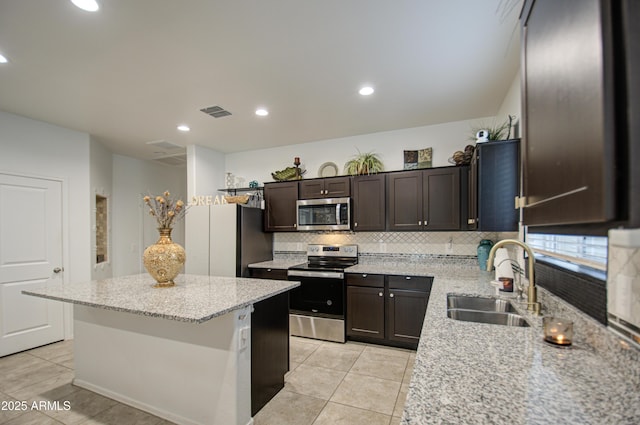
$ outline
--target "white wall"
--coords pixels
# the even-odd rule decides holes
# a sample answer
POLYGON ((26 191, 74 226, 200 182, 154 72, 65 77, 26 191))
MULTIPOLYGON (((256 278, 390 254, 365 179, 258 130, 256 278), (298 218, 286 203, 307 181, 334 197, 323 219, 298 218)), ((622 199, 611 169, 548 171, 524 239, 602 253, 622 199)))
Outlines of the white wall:
POLYGON ((225 156, 223 153, 204 147, 196 145, 191 145, 187 147, 187 183, 188 189, 187 193, 190 200, 194 196, 216 195, 218 188, 225 188, 225 156))
POLYGON ((499 122, 503 122, 508 119, 509 115, 515 115, 517 119, 514 129, 514 134, 511 135, 512 138, 516 138, 521 137, 520 131, 521 107, 521 89, 520 85, 521 81, 520 76, 520 72, 517 72, 508 92, 505 97, 496 115, 496 120, 499 122))
POLYGON ((90 244, 89 147, 90 138, 88 134, 62 128, 50 124, 11 114, 0 112, 0 170, 21 175, 49 177, 63 180, 63 229, 64 233, 63 250, 66 282, 78 282, 90 280, 91 248, 90 244))
MULTIPOLYGON (((112 208, 113 240, 112 244, 113 276, 120 276, 138 273, 146 273, 142 261, 143 250, 158 239, 156 220, 148 214, 148 209, 141 200, 145 194, 160 194, 167 190, 187 203, 186 169, 164 165, 120 155, 113 155, 113 197, 112 208)), ((184 246, 184 221, 180 221, 174 227, 171 239, 184 246)))
POLYGON ((386 171, 403 170, 403 151, 433 147, 433 167, 452 165, 447 162, 455 151, 464 149, 467 144, 474 144, 469 139, 471 128, 485 122, 493 122, 493 116, 475 119, 362 135, 266 149, 226 154, 226 170, 245 179, 246 184, 253 179, 261 183, 273 181, 270 173, 293 165, 294 157, 300 157, 307 170, 305 178, 317 178, 319 167, 326 162, 334 162, 339 167, 339 174, 343 174, 344 164, 360 151, 365 152, 373 151, 381 157, 386 171))
POLYGON ((113 173, 113 169, 112 152, 99 142, 91 138, 90 149, 90 177, 91 229, 91 245, 92 249, 91 258, 91 264, 92 280, 108 278, 113 276, 112 268, 113 236, 112 204, 113 200, 113 189, 112 185, 113 173), (108 219, 108 245, 107 260, 96 265, 96 204, 95 200, 96 195, 107 197, 108 219))
MULTIPOLYGON (((83 282, 91 279, 90 194, 89 184, 90 180, 90 138, 88 134, 75 131, 0 111, 0 171, 35 177, 45 177, 59 179, 63 182, 63 250, 64 282, 83 282)), ((72 337, 72 316, 70 306, 65 304, 65 337, 72 337)))

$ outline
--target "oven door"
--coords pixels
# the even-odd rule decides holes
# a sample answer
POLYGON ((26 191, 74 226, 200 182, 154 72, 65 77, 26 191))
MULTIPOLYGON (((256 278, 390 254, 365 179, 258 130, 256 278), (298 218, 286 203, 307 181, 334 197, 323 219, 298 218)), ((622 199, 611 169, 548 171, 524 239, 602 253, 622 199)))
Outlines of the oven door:
POLYGON ((302 231, 327 230, 350 230, 350 198, 328 198, 326 199, 300 200, 296 201, 297 230, 302 231))
POLYGON ((300 286, 290 291, 290 313, 297 314, 338 319, 344 319, 345 312, 344 307, 345 292, 344 277, 343 272, 288 270, 288 279, 302 282, 300 286))

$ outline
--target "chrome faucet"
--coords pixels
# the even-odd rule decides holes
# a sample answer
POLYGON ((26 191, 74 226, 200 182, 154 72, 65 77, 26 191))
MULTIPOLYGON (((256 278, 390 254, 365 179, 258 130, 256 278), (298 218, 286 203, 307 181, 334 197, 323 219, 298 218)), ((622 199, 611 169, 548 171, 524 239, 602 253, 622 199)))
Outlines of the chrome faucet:
POLYGON ((506 245, 513 244, 517 245, 523 248, 528 253, 529 285, 527 291, 527 310, 532 312, 537 315, 539 315, 541 310, 541 305, 537 300, 537 290, 534 278, 534 268, 535 258, 533 252, 529 246, 519 240, 513 239, 505 239, 496 243, 492 248, 489 254, 487 262, 487 271, 492 271, 494 259, 497 249, 506 245))

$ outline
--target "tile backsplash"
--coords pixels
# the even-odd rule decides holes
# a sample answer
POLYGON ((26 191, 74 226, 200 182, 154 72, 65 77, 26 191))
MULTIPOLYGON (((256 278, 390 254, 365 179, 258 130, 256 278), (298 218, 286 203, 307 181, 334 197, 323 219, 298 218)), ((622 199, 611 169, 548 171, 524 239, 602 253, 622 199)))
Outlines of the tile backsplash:
POLYGON ((418 254, 460 256, 475 256, 477 252, 477 247, 481 239, 489 239, 495 242, 507 238, 517 238, 517 233, 507 232, 503 233, 491 232, 351 232, 328 232, 322 233, 300 232, 274 233, 274 252, 306 252, 307 244, 357 244, 360 254, 402 254, 413 255, 418 254))
POLYGON ((609 232, 608 266, 607 283, 607 307, 609 323, 609 327, 636 342, 640 347, 640 229, 621 230, 617 229, 609 232))

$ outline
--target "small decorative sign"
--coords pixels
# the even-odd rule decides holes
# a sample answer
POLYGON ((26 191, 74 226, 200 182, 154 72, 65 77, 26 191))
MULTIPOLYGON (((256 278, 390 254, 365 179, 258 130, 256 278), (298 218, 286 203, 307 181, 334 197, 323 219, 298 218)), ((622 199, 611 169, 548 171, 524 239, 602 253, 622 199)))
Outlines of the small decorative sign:
POLYGON ((189 204, 191 206, 204 206, 224 204, 228 203, 224 196, 220 197, 211 195, 201 195, 199 196, 192 196, 191 200, 189 204))

